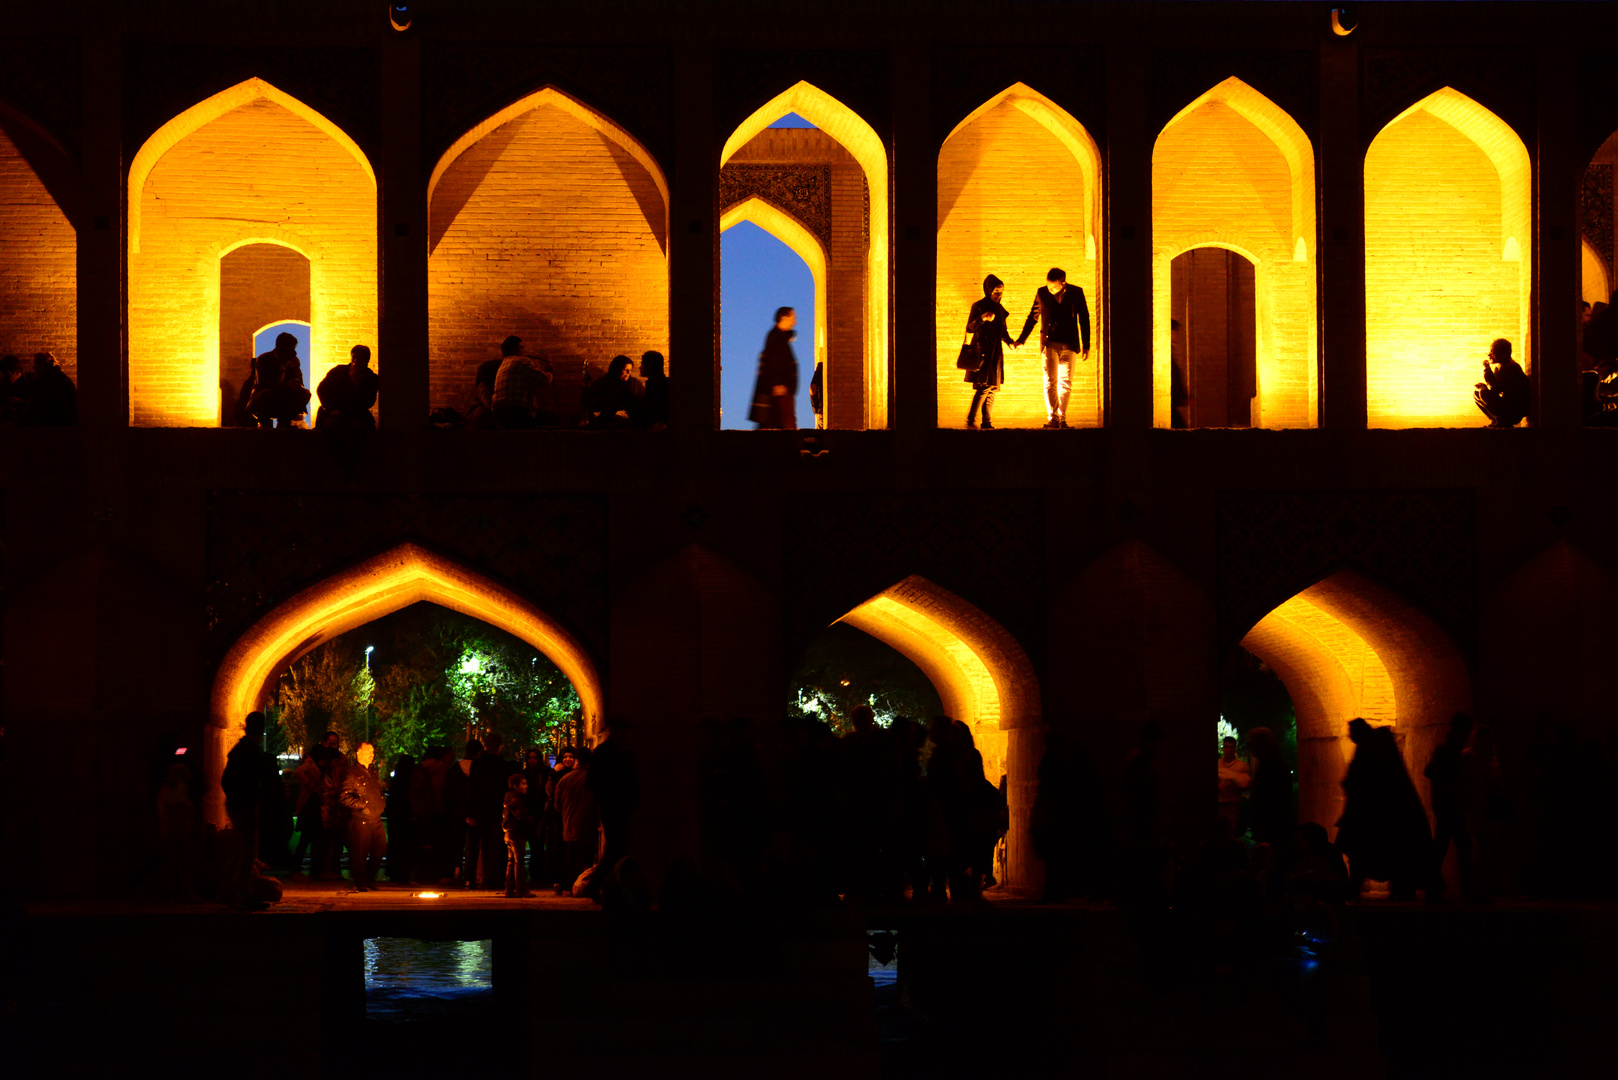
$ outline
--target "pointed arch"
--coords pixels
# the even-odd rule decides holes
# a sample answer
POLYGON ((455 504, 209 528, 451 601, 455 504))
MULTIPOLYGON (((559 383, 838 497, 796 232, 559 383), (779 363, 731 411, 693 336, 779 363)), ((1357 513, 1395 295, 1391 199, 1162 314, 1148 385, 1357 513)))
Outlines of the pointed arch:
POLYGON ((1410 104, 1375 136, 1365 156, 1367 412, 1371 427, 1482 426, 1488 422, 1471 400, 1478 367, 1494 338, 1511 339, 1518 363, 1531 368, 1532 178, 1527 149, 1514 129, 1484 106, 1449 86, 1410 104))
POLYGON ((69 376, 76 375, 77 341, 77 167, 55 139, 25 116, 0 102, 0 245, 5 251, 5 272, 0 274, 0 351, 25 356, 43 349, 53 352, 69 376))
POLYGON ((794 112, 843 146, 859 164, 865 176, 869 194, 869 233, 866 263, 865 327, 864 332, 865 428, 884 428, 888 426, 889 364, 888 311, 889 190, 887 150, 881 138, 863 118, 833 96, 805 81, 799 81, 755 110, 727 137, 718 163, 721 169, 741 148, 781 117, 794 112))
POLYGON ((1346 726, 1355 716, 1395 727, 1411 776, 1419 776, 1454 712, 1472 709, 1471 677, 1455 643, 1425 614, 1395 594, 1346 568, 1300 591, 1260 619, 1241 640, 1241 645, 1269 665, 1284 682, 1294 704, 1298 735, 1299 819, 1334 827, 1342 811, 1341 778, 1352 753, 1346 726))
POLYGON ((197 103, 171 119, 146 139, 132 160, 129 172, 129 201, 127 215, 130 251, 140 253, 143 218, 140 195, 152 170, 160 159, 179 142, 205 125, 243 106, 262 100, 273 102, 317 128, 343 147, 367 177, 374 193, 377 184, 374 169, 359 146, 345 131, 318 111, 260 78, 252 77, 197 103))
POLYGON ((796 217, 755 194, 722 210, 719 229, 721 234, 744 220, 756 225, 784 244, 802 259, 810 270, 814 285, 813 361, 817 363, 825 359, 828 316, 827 253, 821 241, 796 217))
POLYGON ((1608 270, 1605 261, 1588 239, 1581 239, 1581 293, 1583 301, 1592 304, 1609 302, 1611 293, 1608 270))
POLYGON ((568 427, 576 421, 583 390, 616 353, 664 352, 674 377, 679 358, 668 357, 669 297, 668 261, 669 187, 662 168, 644 145, 610 117, 554 86, 545 86, 512 102, 463 132, 437 159, 427 184, 430 389, 434 405, 460 407, 471 394, 478 365, 496 356, 498 343, 512 333, 522 338, 526 351, 549 359, 556 374, 541 406, 568 427))
POLYGON ((1035 886, 1035 861, 1027 834, 1037 777, 1037 760, 1023 745, 1042 725, 1041 695, 1035 672, 1019 642, 992 617, 947 589, 913 574, 854 608, 838 619, 886 643, 917 665, 937 689, 946 714, 968 725, 984 761, 985 776, 992 784, 1006 776, 1011 825, 1007 838, 1007 885, 1025 890, 1035 886))
POLYGON ((232 646, 218 668, 211 693, 206 769, 208 780, 207 812, 211 821, 223 824, 223 796, 218 787, 226 755, 242 734, 246 714, 261 707, 272 691, 276 672, 316 647, 348 631, 418 602, 428 601, 487 622, 533 645, 555 663, 578 692, 585 720, 593 731, 602 716, 603 694, 600 679, 586 650, 566 629, 520 595, 451 560, 410 542, 337 573, 289 598, 253 624, 232 646))
POLYGON ((289 248, 308 258, 310 319, 315 331, 309 366, 317 372, 345 362, 353 344, 370 344, 379 374, 386 363, 377 346, 377 193, 375 172, 354 140, 319 112, 260 78, 251 78, 191 106, 158 129, 139 149, 130 166, 127 323, 129 347, 129 419, 134 426, 214 426, 221 422, 221 372, 227 368, 220 334, 222 259, 246 244, 269 243, 289 248))
POLYGON ((1172 426, 1173 324, 1181 315, 1173 310, 1173 259, 1192 248, 1219 247, 1237 252, 1254 264, 1254 327, 1257 382, 1255 427, 1306 428, 1316 425, 1318 412, 1316 277, 1311 253, 1316 242, 1315 162, 1310 138, 1289 114, 1244 81, 1231 76, 1197 97, 1173 116, 1160 132, 1153 151, 1154 336, 1153 367, 1155 426, 1172 426))
MULTIPOLYGON (((938 156, 936 322, 940 426, 961 427, 973 392, 955 363, 969 307, 982 297, 981 283, 991 271, 1006 283, 1005 304, 1015 320, 1023 319, 1051 264, 1063 266, 1071 283, 1084 291, 1092 316, 1091 359, 1073 372, 1073 397, 1067 418, 1076 426, 1100 426, 1105 412, 1104 248, 1102 163, 1096 141, 1077 119, 1026 83, 1017 82, 990 98, 961 120, 943 142, 938 156), (1044 168, 1028 169, 1031 156, 1046 162, 1044 168), (1069 158, 1076 168, 1060 167, 1069 158)), ((997 426, 1041 426, 1049 416, 1038 379, 1011 381, 1000 389, 995 406, 997 426)))
POLYGON ((433 195, 445 173, 456 160, 480 140, 508 122, 537 108, 549 106, 557 109, 594 130, 629 154, 650 176, 658 191, 664 212, 663 235, 667 236, 667 216, 670 203, 668 184, 660 166, 640 142, 608 117, 554 86, 545 86, 505 107, 474 126, 453 142, 436 163, 428 181, 427 196, 429 208, 433 206, 433 195))

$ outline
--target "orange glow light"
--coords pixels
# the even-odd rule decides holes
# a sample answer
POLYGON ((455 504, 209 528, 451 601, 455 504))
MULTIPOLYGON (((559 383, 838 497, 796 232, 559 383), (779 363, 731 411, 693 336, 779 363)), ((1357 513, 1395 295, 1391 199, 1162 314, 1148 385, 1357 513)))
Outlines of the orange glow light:
POLYGON ((234 645, 220 665, 211 696, 207 810, 209 820, 223 825, 223 797, 218 785, 226 754, 242 734, 246 715, 262 706, 272 692, 275 674, 298 657, 341 634, 417 602, 428 601, 487 622, 533 645, 555 663, 578 692, 584 717, 592 730, 602 714, 603 696, 600 680, 585 648, 562 627, 517 594, 434 553, 408 543, 359 564, 293 596, 255 623, 234 645))

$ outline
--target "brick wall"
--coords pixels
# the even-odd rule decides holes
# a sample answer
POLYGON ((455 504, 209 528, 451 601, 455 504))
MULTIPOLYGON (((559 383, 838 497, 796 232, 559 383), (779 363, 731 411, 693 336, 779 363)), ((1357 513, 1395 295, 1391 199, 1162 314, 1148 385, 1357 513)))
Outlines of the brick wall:
POLYGON ((1527 357, 1520 286, 1528 267, 1526 237, 1518 237, 1521 258, 1504 260, 1502 180, 1497 167, 1479 145, 1451 125, 1420 109, 1384 129, 1371 145, 1365 160, 1368 420, 1371 427, 1483 426, 1487 422, 1470 399, 1492 339, 1511 338, 1519 360, 1527 357))
MULTIPOLYGON (((500 355, 499 343, 511 333, 523 337, 525 351, 547 357, 556 369, 556 403, 565 418, 578 412, 582 390, 619 353, 637 358, 647 349, 668 353, 668 266, 666 254, 666 209, 653 177, 627 151, 598 131, 553 105, 542 105, 498 127, 465 151, 445 170, 431 196, 429 280, 431 399, 435 406, 464 407, 471 395, 477 365, 500 355)), ((669 357, 669 375, 678 377, 678 358, 669 357)))
POLYGON ((141 204, 140 250, 131 252, 129 282, 129 383, 131 423, 136 426, 211 426, 219 421, 220 257, 245 242, 270 241, 292 246, 310 259, 311 370, 321 371, 346 360, 352 344, 372 345, 374 367, 386 382, 386 359, 377 352, 377 193, 372 179, 345 147, 310 123, 279 104, 261 98, 210 121, 181 139, 157 161, 141 190, 130 195, 141 204))
POLYGON ((1156 424, 1168 427, 1172 258, 1190 248, 1219 245, 1236 249, 1254 262, 1255 322, 1258 393, 1252 412, 1252 425, 1271 428, 1312 427, 1315 420, 1315 270, 1308 258, 1313 236, 1305 237, 1304 261, 1298 261, 1293 172, 1274 139, 1224 101, 1208 101, 1170 125, 1158 138, 1153 158, 1153 221, 1155 313, 1154 388, 1156 424))
POLYGON ((76 377, 76 233, 14 144, 0 131, 0 235, 4 236, 4 255, 0 259, 0 353, 16 353, 27 371, 33 352, 51 350, 69 375, 76 377))
MULTIPOLYGON (((989 272, 1005 281, 1011 336, 1018 337, 1036 293, 1052 265, 1065 269, 1070 284, 1083 288, 1091 315, 1091 359, 1074 365, 1068 419, 1072 426, 1099 426, 1103 414, 1100 308, 1095 252, 1087 252, 1085 224, 1098 193, 1086 188, 1079 161, 1053 133, 1008 98, 951 135, 939 157, 937 294, 938 390, 939 427, 963 428, 973 389, 955 365, 971 304, 982 297, 982 281, 989 272)), ((1018 351, 1006 350, 1005 380, 995 406, 996 427, 1040 427, 1047 420, 1037 330, 1018 351)))
MULTIPOLYGON (((250 373, 254 350, 254 334, 267 325, 290 321, 311 322, 310 260, 290 248, 272 244, 248 244, 229 253, 220 260, 220 377, 238 391, 250 373)), ((312 367, 312 377, 317 384, 325 369, 312 367)))
MULTIPOLYGON (((830 135, 815 128, 767 128, 738 149, 727 164, 789 166, 808 164, 825 165, 831 168, 830 242, 827 246, 826 312, 824 317, 827 411, 830 428, 864 428, 866 413, 866 299, 867 257, 864 171, 850 153, 830 135)), ((807 378, 813 368, 800 357, 807 378)))

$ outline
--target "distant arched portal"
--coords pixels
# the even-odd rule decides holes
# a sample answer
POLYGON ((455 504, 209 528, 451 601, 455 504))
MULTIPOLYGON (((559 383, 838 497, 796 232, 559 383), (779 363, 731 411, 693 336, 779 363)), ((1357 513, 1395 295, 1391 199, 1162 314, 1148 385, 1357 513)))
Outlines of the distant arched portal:
POLYGON ((244 245, 266 243, 294 249, 309 260, 309 321, 320 329, 310 367, 318 372, 347 361, 351 346, 365 342, 373 348, 373 366, 380 374, 387 359, 377 351, 378 314, 376 177, 367 159, 353 139, 320 113, 261 79, 252 78, 198 103, 157 129, 134 156, 129 173, 129 282, 128 286, 129 414, 133 426, 215 426, 221 421, 220 381, 222 349, 234 359, 239 343, 221 343, 221 259, 244 245))
MULTIPOLYGON (((835 318, 828 330, 824 392, 827 400, 827 415, 833 426, 855 428, 886 428, 889 414, 888 276, 889 222, 887 148, 870 124, 842 102, 809 83, 799 81, 758 108, 734 130, 724 144, 719 161, 722 187, 728 164, 766 165, 770 160, 768 127, 789 114, 797 114, 829 138, 859 165, 869 209, 852 216, 863 219, 859 233, 828 223, 831 302, 858 313, 857 318, 835 318), (838 323, 848 326, 846 339, 837 332, 838 323)), ((849 198, 837 199, 838 178, 834 175, 826 180, 827 199, 859 208, 858 177, 851 174, 849 198)))
MULTIPOLYGON (((1252 296, 1244 309, 1251 320, 1252 380, 1232 378, 1228 384, 1248 391, 1249 408, 1226 407, 1221 393, 1216 408, 1203 409, 1190 426, 1315 427, 1318 401, 1316 296, 1314 158, 1310 140, 1292 117, 1243 81, 1229 77, 1191 102, 1163 127, 1153 151, 1154 424, 1173 427, 1174 364, 1184 350, 1173 334, 1176 322, 1186 334, 1187 312, 1175 304, 1176 260, 1189 250, 1216 247, 1236 252, 1252 265, 1252 296), (1229 422, 1241 412, 1249 416, 1239 424, 1229 422)), ((1204 298, 1228 287, 1212 260, 1203 260, 1204 298)), ((1215 331, 1221 319, 1203 317, 1204 337, 1215 331)), ((1193 372, 1178 372, 1186 383, 1196 382, 1193 372)))
POLYGON ((565 628, 516 593, 440 555, 408 542, 331 576, 287 599, 252 625, 231 648, 218 668, 211 694, 208 736, 205 748, 207 819, 221 826, 225 824, 223 796, 219 786, 226 755, 242 735, 246 714, 265 705, 273 689, 276 673, 305 653, 345 632, 420 601, 428 601, 487 622, 533 645, 556 665, 577 690, 587 731, 593 732, 603 715, 602 683, 586 650, 565 628))
POLYGON ((1323 824, 1333 835, 1343 807, 1341 782, 1352 751, 1346 724, 1355 717, 1393 725, 1407 766, 1426 802, 1422 771, 1455 712, 1472 709, 1471 683, 1466 666, 1452 640, 1423 613, 1388 590, 1345 569, 1297 593, 1261 619, 1240 642, 1279 675, 1291 697, 1297 721, 1299 821, 1323 824))
POLYGON ((1026 654, 1014 638, 985 612, 925 578, 911 575, 856 607, 837 620, 863 631, 891 646, 919 667, 937 689, 946 714, 967 725, 983 758, 986 779, 997 784, 1001 776, 1007 776, 1012 831, 1007 835, 1007 885, 1029 888, 1034 857, 1026 831, 1036 777, 1024 774, 1023 755, 1007 752, 1014 731, 1037 728, 1042 718, 1038 682, 1026 654))

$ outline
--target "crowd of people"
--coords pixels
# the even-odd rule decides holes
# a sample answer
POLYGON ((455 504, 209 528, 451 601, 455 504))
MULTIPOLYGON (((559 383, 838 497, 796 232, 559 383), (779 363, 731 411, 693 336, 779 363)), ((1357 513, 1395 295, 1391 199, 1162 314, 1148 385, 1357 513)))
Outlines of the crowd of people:
POLYGON ((627 429, 658 430, 668 426, 670 415, 670 388, 662 353, 648 350, 640 358, 640 377, 636 376, 634 360, 626 355, 614 356, 601 376, 585 382, 576 410, 564 409, 559 398, 555 365, 542 355, 526 353, 521 338, 512 334, 501 343, 501 356, 478 365, 472 395, 462 410, 436 409, 433 422, 446 427, 466 426, 476 429, 527 429, 571 426, 591 430, 627 429))
POLYGON ((0 423, 21 426, 55 427, 72 426, 77 423, 77 403, 76 386, 51 352, 41 351, 34 355, 31 370, 25 372, 18 356, 10 354, 0 357, 0 423))

